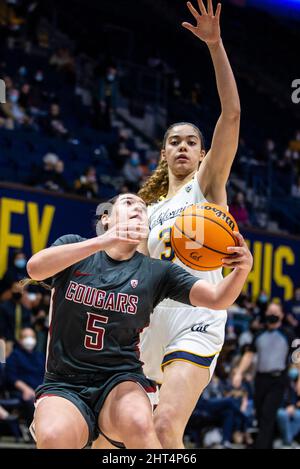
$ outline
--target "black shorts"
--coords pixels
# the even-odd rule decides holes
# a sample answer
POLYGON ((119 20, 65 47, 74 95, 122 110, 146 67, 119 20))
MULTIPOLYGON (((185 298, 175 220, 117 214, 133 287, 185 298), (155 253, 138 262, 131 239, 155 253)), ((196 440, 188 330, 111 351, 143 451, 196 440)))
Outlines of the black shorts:
MULTIPOLYGON (((110 392, 114 387, 122 382, 128 381, 132 381, 140 384, 148 395, 150 400, 150 395, 156 393, 156 383, 148 379, 141 373, 136 372, 132 373, 125 372, 101 377, 95 377, 81 375, 72 379, 68 376, 67 378, 47 373, 43 384, 36 389, 36 406, 41 398, 49 396, 59 396, 69 400, 78 408, 87 423, 89 430, 89 440, 86 444, 90 444, 102 433, 98 426, 98 418, 106 398, 110 392)), ((31 428, 34 435, 34 423, 31 428)))

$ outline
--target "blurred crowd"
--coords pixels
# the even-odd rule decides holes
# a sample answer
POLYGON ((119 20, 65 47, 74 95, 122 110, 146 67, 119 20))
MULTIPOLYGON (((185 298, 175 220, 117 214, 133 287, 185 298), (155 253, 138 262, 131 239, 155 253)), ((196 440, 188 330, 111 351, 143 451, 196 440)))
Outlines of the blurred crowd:
POLYGON ((32 420, 34 410, 35 388, 43 381, 45 366, 45 361, 49 320, 50 293, 38 286, 32 286, 24 289, 19 282, 27 277, 26 268, 27 256, 21 251, 15 251, 9 268, 0 282, 0 336, 1 340, 0 391, 0 433, 10 433, 17 439, 30 442, 29 427, 32 420), (2 363, 5 353, 6 363, 2 363))
MULTIPOLYGON (((7 102, 0 105, 0 127, 11 130, 21 128, 26 128, 56 139, 61 139, 73 145, 80 145, 80 138, 76 129, 67 123, 70 108, 62 109, 58 98, 45 82, 45 71, 40 69, 30 71, 25 65, 21 65, 14 76, 9 75, 6 64, 2 62, 1 67, 7 90, 7 102)), ((96 67, 90 74, 89 88, 81 81, 82 69, 86 63, 73 56, 67 48, 59 48, 49 59, 50 66, 55 69, 58 78, 67 83, 69 88, 74 90, 83 103, 87 103, 89 120, 86 124, 97 130, 112 131, 112 120, 118 104, 119 95, 118 70, 114 64, 108 64, 96 67)), ((246 166, 266 173, 271 163, 272 173, 269 178, 279 181, 277 187, 289 187, 291 197, 300 198, 300 130, 297 130, 287 143, 285 148, 277 146, 274 139, 267 139, 261 149, 255 152, 250 149, 241 137, 239 152, 236 164, 237 173, 242 177, 246 166)), ((89 164, 76 179, 72 180, 65 174, 63 157, 55 153, 43 155, 43 165, 35 164, 30 178, 24 178, 23 182, 36 187, 67 193, 73 193, 87 197, 100 197, 101 175, 95 166, 89 164)), ((114 168, 116 176, 122 181, 121 190, 137 191, 141 185, 156 167, 159 157, 159 150, 153 149, 142 153, 136 148, 134 138, 124 129, 120 129, 114 143, 110 145, 103 145, 105 151, 114 168)), ((251 184, 246 189, 233 188, 230 192, 230 209, 240 226, 259 226, 260 222, 255 216, 252 205, 253 188, 251 184)), ((190 91, 190 106, 200 107, 200 94, 198 83, 190 91)), ((173 92, 177 100, 181 96, 179 79, 175 79, 173 92)))
MULTIPOLYGON (((124 104, 124 93, 129 99, 129 108, 137 99, 134 88, 139 70, 133 68, 130 73, 99 46, 101 51, 96 60, 78 48, 75 41, 68 40, 59 30, 55 30, 42 16, 35 2, 16 1, 12 4, 3 0, 0 3, 0 14, 3 9, 2 31, 9 54, 0 62, 0 73, 6 84, 7 102, 0 104, 0 128, 12 130, 22 129, 73 145, 80 147, 84 140, 79 129, 84 125, 100 132, 113 132, 113 123, 120 103, 124 104), (25 53, 20 54, 21 60, 16 67, 9 58, 10 53, 21 50, 25 53), (36 60, 35 54, 40 55, 41 60, 36 60)), ((300 196, 300 130, 294 130, 284 144, 271 136, 261 144, 254 143, 242 136, 237 157, 233 169, 240 183, 229 185, 229 199, 230 209, 240 226, 267 228, 266 219, 273 216, 271 197, 285 197, 289 195, 298 200, 300 196), (264 203, 261 198, 254 208, 253 199, 257 193, 258 177, 262 187, 274 186, 266 193, 264 203), (288 186, 290 194, 285 193, 288 186)), ((107 195, 101 188, 105 183, 102 166, 90 162, 78 170, 75 177, 67 171, 65 158, 58 150, 40 155, 29 170, 31 177, 25 176, 21 182, 37 187, 60 192, 77 194, 82 196, 100 198, 107 195)), ((115 192, 137 191, 156 166, 159 158, 159 150, 154 146, 145 152, 136 147, 135 139, 122 127, 111 144, 99 142, 102 149, 94 159, 108 159, 115 176, 108 176, 115 192)), ((166 82, 169 119, 182 119, 181 114, 189 112, 195 116, 206 115, 209 122, 203 123, 208 127, 212 125, 206 94, 206 75, 202 76, 204 82, 187 80, 182 70, 177 70, 161 51, 153 45, 152 53, 145 51, 146 65, 149 70, 160 74, 166 82)), ((281 220, 280 228, 292 229, 292 224, 287 226, 282 214, 275 213, 275 218, 281 220)), ((81 147, 79 158, 83 166, 86 148, 81 147)), ((144 116, 146 105, 144 98, 138 97, 144 116)), ((204 127, 204 134, 209 133, 204 127)))
POLYGON ((218 362, 215 374, 199 401, 187 428, 187 440, 200 447, 243 448, 247 447, 259 449, 282 448, 300 448, 300 364, 299 357, 300 307, 300 287, 295 289, 293 300, 283 304, 277 299, 272 299, 262 290, 255 302, 248 296, 242 293, 234 305, 229 309, 226 330, 226 340, 218 362))

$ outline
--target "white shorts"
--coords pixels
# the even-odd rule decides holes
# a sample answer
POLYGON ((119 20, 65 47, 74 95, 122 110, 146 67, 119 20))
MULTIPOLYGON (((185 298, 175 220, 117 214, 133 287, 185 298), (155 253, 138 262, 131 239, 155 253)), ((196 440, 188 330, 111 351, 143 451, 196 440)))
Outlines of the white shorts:
POLYGON ((148 378, 154 380, 158 383, 162 383, 163 377, 163 368, 173 361, 183 361, 192 363, 200 367, 209 369, 211 379, 213 374, 219 354, 223 346, 225 333, 225 326, 227 318, 227 312, 223 310, 221 311, 214 311, 206 308, 190 307, 168 307, 159 305, 155 309, 150 319, 150 324, 142 333, 140 339, 141 359, 144 363, 144 372, 148 378))

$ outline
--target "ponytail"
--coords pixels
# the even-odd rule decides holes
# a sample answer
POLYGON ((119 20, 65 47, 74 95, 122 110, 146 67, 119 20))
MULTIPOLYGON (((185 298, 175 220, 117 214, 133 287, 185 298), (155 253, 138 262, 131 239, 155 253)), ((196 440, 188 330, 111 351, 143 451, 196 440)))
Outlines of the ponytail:
POLYGON ((148 205, 159 200, 160 197, 166 197, 168 190, 169 184, 168 169, 168 165, 165 159, 161 158, 159 162, 158 166, 151 176, 147 180, 138 193, 138 196, 142 198, 147 205, 148 205))
POLYGON ((33 285, 40 286, 47 290, 51 290, 51 286, 46 283, 42 281, 37 281, 30 278, 25 278, 21 280, 20 279, 19 284, 23 289, 27 287, 29 285, 33 285))

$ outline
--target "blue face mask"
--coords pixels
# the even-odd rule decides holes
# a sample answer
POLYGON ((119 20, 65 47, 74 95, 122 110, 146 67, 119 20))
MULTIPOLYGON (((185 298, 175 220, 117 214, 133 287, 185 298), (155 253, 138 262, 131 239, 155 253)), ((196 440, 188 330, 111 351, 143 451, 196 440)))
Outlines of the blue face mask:
POLYGON ((20 258, 22 259, 16 259, 14 263, 15 267, 20 268, 18 269, 22 269, 25 268, 26 264, 26 259, 24 258, 20 258))
POLYGON ((291 380, 296 380, 298 377, 299 373, 297 369, 295 368, 290 368, 288 371, 288 375, 291 380))
POLYGON ((259 301, 262 303, 267 303, 268 300, 268 296, 264 294, 261 294, 259 297, 259 301))
POLYGON ((19 72, 20 76, 25 76, 27 75, 27 71, 26 67, 22 66, 21 68, 20 66, 19 72))
POLYGON ((17 103, 19 98, 17 95, 11 95, 10 97, 10 101, 13 103, 17 103))

